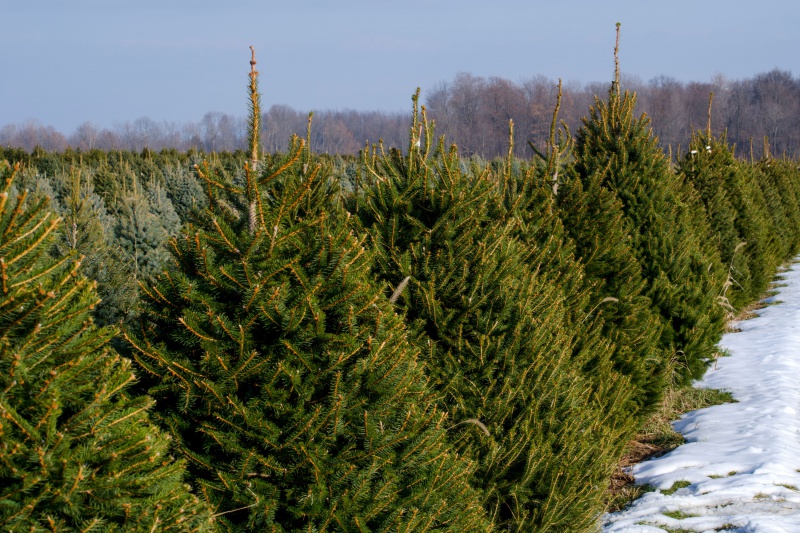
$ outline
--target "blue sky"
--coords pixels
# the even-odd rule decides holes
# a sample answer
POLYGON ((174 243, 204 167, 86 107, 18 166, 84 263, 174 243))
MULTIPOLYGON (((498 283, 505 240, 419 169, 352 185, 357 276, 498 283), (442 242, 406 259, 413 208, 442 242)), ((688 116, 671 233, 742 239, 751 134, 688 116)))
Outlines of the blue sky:
POLYGON ((286 104, 300 110, 347 109, 396 111, 408 109, 414 88, 431 89, 459 72, 518 81, 538 75, 580 82, 611 81, 613 66, 614 24, 622 22, 620 59, 623 73, 647 80, 662 74, 686 81, 709 81, 719 73, 736 80, 778 68, 800 75, 800 3, 795 0, 681 0, 666 2, 650 0, 406 0, 401 2, 373 0, 216 1, 204 0, 0 0, 0 126, 33 119, 69 134, 84 120, 105 127, 142 117, 179 122, 197 121, 209 110, 245 116, 250 44, 256 47, 263 105, 286 104))

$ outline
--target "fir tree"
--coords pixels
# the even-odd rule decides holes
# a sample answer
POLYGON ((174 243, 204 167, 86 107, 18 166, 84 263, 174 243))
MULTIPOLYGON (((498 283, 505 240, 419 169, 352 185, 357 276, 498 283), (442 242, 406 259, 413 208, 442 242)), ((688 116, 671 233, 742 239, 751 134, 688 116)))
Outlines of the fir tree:
POLYGON ((756 168, 748 162, 736 160, 724 137, 716 139, 707 131, 705 135, 695 132, 689 151, 680 162, 680 168, 698 192, 708 215, 723 264, 728 267, 730 288, 725 293, 733 307, 738 308, 762 296, 776 268, 784 259, 788 251, 782 243, 788 227, 780 200, 776 198, 777 194, 765 180, 761 179, 756 168), (773 197, 773 206, 768 206, 766 197, 767 193, 773 197))
POLYGON ((779 228, 779 234, 785 239, 786 251, 785 257, 794 257, 800 248, 800 182, 798 178, 798 168, 796 162, 785 159, 776 159, 770 155, 768 149, 765 149, 766 154, 759 163, 757 169, 759 176, 759 183, 769 184, 773 190, 777 192, 787 226, 779 228))
POLYGON ((515 169, 511 159, 513 151, 513 127, 509 145, 509 153, 503 180, 505 212, 513 214, 520 223, 519 237, 538 253, 528 261, 561 288, 571 313, 568 318, 577 340, 574 357, 585 362, 584 372, 592 378, 597 378, 595 364, 609 356, 616 371, 629 377, 634 388, 627 411, 613 410, 621 415, 621 420, 608 422, 625 424, 629 415, 642 416, 657 403, 666 382, 665 356, 658 351, 657 345, 660 332, 659 320, 653 313, 650 300, 643 293, 645 285, 640 266, 630 246, 630 233, 619 202, 614 195, 600 186, 602 173, 589 177, 585 184, 574 176, 571 153, 572 137, 565 125, 559 130, 557 121, 561 98, 560 83, 547 146, 544 152, 531 145, 538 157, 515 169), (597 349, 592 340, 597 334, 611 342, 606 349, 597 349))
POLYGON ((663 325, 660 317, 654 312, 650 299, 645 295, 646 283, 641 266, 631 245, 631 231, 621 203, 614 194, 602 186, 607 169, 602 169, 582 180, 568 171, 559 190, 558 203, 562 220, 575 244, 575 251, 584 272, 586 281, 591 284, 592 297, 589 304, 590 319, 600 327, 604 336, 613 343, 613 360, 618 371, 630 377, 635 390, 631 397, 642 415, 656 406, 667 383, 666 365, 669 357, 658 344, 663 325))
POLYGON ((120 199, 117 206, 115 232, 115 240, 121 251, 124 258, 132 270, 134 281, 145 281, 153 278, 161 271, 168 257, 166 246, 169 239, 169 235, 162 222, 153 212, 148 198, 135 189, 120 199))
MULTIPOLYGON (((295 141, 290 155, 261 160, 255 147, 241 187, 198 168, 209 189, 209 206, 172 241, 173 261, 155 285, 146 287, 143 329, 128 336, 139 362, 155 378, 152 392, 158 399, 158 415, 174 437, 177 449, 189 459, 191 472, 217 510, 223 529, 231 531, 482 531, 490 527, 476 494, 467 482, 471 467, 450 450, 446 431, 450 421, 435 406, 415 349, 408 343, 402 321, 369 278, 370 258, 339 207, 331 201, 336 196, 300 141, 295 141)), ((254 69, 251 78, 251 104, 258 104, 254 69)))
MULTIPOLYGON (((680 177, 672 171, 651 130, 647 116, 635 117, 636 96, 628 92, 621 93, 618 68, 606 102, 598 98, 578 132, 574 151, 576 177, 586 184, 594 176, 599 177, 601 186, 615 195, 619 201, 631 232, 631 244, 647 284, 645 291, 660 315, 662 324, 660 344, 661 353, 673 354, 677 360, 679 373, 684 380, 701 376, 721 334, 724 315, 718 299, 724 284, 724 274, 717 254, 701 229, 703 214, 680 177)), ((593 230, 602 237, 603 227, 593 230)))
POLYGON ((29 204, 25 191, 13 199, 10 192, 15 172, 3 167, 0 195, 0 265, 1 275, 0 321, 0 528, 11 531, 211 531, 211 514, 182 483, 183 467, 169 457, 169 441, 149 423, 147 412, 153 402, 145 397, 130 397, 124 392, 135 379, 129 361, 121 358, 107 345, 115 330, 95 327, 89 314, 97 301, 93 282, 80 275, 73 255, 54 260, 47 254, 62 221, 47 209, 47 198, 29 204))
POLYGON ((519 219, 496 216, 500 192, 490 170, 475 164, 465 172, 455 147, 445 152, 442 142, 432 157, 431 142, 421 143, 423 127, 426 141, 432 138, 432 128, 417 125, 416 95, 408 155, 392 149, 387 156, 372 152, 364 153, 365 171, 375 179, 354 205, 377 253, 376 274, 413 327, 443 407, 456 422, 451 431, 459 451, 478 462, 479 467, 473 482, 486 493, 485 506, 500 528, 516 531, 577 531, 594 528, 602 490, 587 488, 604 486, 630 427, 630 420, 621 427, 607 420, 626 418, 617 412, 628 404, 628 381, 598 361, 596 368, 598 382, 605 377, 605 386, 595 388, 581 372, 582 362, 573 360, 575 338, 572 333, 561 287, 541 268, 528 262, 539 253, 517 240, 519 219))

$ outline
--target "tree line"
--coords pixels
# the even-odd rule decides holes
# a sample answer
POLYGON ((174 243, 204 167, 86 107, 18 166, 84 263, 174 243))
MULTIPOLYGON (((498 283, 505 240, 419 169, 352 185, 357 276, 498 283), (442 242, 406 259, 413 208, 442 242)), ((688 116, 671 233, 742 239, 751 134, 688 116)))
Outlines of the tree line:
MULTIPOLYGON (((800 155, 800 131, 794 126, 800 122, 800 81, 786 71, 774 70, 736 81, 718 75, 710 82, 683 82, 667 76, 659 76, 646 82, 634 77, 622 78, 623 86, 638 93, 637 111, 648 115, 661 147, 676 154, 683 149, 694 128, 706 124, 709 94, 714 93, 712 120, 715 134, 727 132, 727 138, 740 154, 749 155, 752 141, 754 157, 762 156, 762 138, 769 137, 775 154, 800 155)), ((462 154, 493 158, 505 154, 508 135, 508 120, 514 119, 518 139, 515 155, 525 158, 532 153, 526 142, 542 147, 547 141, 557 83, 542 75, 517 83, 500 77, 486 78, 459 72, 452 81, 440 83, 427 94, 425 100, 429 115, 436 123, 438 132, 460 147, 462 154)), ((132 150, 173 148, 182 151, 193 149, 209 152, 232 151, 244 145, 247 127, 245 118, 219 112, 208 112, 197 122, 180 124, 143 117, 108 128, 100 128, 87 122, 68 135, 36 122, 6 125, 0 129, 0 145, 31 150, 38 146, 51 151, 72 149, 132 150)), ((315 113, 310 147, 318 153, 357 154, 368 141, 383 140, 387 146, 402 146, 406 139, 407 117, 402 113, 348 110, 340 111, 327 110, 315 113)), ((286 105, 272 105, 262 116, 262 142, 267 152, 284 152, 293 133, 304 137, 309 114, 286 105)), ((571 131, 577 131, 586 110, 606 88, 602 83, 581 84, 576 82, 564 86, 560 116, 571 131)))

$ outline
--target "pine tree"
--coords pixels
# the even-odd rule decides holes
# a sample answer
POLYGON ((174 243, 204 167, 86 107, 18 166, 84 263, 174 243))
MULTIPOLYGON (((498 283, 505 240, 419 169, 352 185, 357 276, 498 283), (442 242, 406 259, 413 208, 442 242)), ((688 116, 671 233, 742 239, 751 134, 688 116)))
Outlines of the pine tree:
MULTIPOLYGON (((673 354, 677 360, 679 375, 684 380, 701 376, 722 332, 724 314, 718 298, 723 289, 724 275, 719 258, 702 227, 707 224, 696 200, 679 175, 675 174, 652 133, 647 116, 635 117, 636 96, 620 90, 618 65, 615 80, 611 86, 607 101, 597 100, 578 132, 574 151, 576 176, 586 184, 592 176, 598 176, 602 187, 614 194, 619 201, 631 232, 631 244, 647 284, 645 291, 660 315, 662 323, 660 345, 661 353, 673 354)), ((593 231, 603 239, 603 228, 598 227, 593 231)))
POLYGON ((377 251, 376 274, 412 326, 443 407, 456 422, 452 430, 459 451, 479 463, 473 482, 486 493, 485 506, 500 528, 516 531, 580 531, 594 528, 602 491, 586 487, 604 487, 630 428, 608 423, 628 404, 628 381, 598 362, 597 378, 607 378, 604 386, 595 387, 581 372, 582 362, 573 360, 575 338, 572 334, 561 288, 543 268, 528 263, 536 253, 517 239, 519 219, 497 216, 500 190, 490 170, 474 163, 466 172, 455 148, 445 152, 442 141, 431 156, 432 127, 423 119, 423 125, 417 123, 416 95, 408 153, 392 150, 386 155, 371 151, 364 154, 365 172, 375 180, 351 205, 369 233, 372 248, 377 251), (427 143, 420 142, 423 129, 427 143))
POLYGON ((82 276, 73 255, 54 260, 47 254, 62 221, 49 211, 47 198, 29 203, 25 191, 13 199, 10 194, 15 172, 4 166, 0 194, 0 496, 0 527, 9 531, 211 531, 211 514, 182 484, 183 466, 169 457, 169 441, 150 424, 147 413, 153 402, 145 397, 129 397, 125 391, 135 379, 129 361, 121 358, 107 345, 115 330, 95 327, 89 314, 97 301, 93 282, 82 276))
MULTIPOLYGON (((189 459, 191 473, 217 511, 222 529, 229 531, 484 531, 490 525, 468 480, 472 466, 452 453, 447 438, 448 418, 436 409, 415 349, 408 343, 402 321, 369 278, 370 258, 335 199, 335 193, 301 141, 294 140, 291 153, 262 161, 258 155, 257 127, 251 127, 251 154, 242 188, 209 172, 209 167, 197 169, 207 184, 209 206, 172 241, 173 261, 155 285, 146 286, 142 331, 127 334, 140 365, 152 376, 160 419, 173 435, 177 449, 189 459)), ((254 68, 251 74, 251 115, 260 116, 254 68)))

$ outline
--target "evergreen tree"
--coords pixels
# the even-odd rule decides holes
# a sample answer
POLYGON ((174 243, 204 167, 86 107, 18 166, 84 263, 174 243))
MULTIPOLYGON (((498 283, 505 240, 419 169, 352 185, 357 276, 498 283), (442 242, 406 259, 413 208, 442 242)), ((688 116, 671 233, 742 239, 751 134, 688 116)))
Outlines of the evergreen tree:
POLYGON ((797 254, 800 249, 800 183, 797 162, 789 160, 773 158, 766 149, 767 154, 759 163, 757 169, 759 176, 759 183, 768 183, 773 190, 777 192, 782 210, 786 220, 786 226, 778 229, 779 235, 784 238, 786 246, 786 253, 784 258, 792 257, 797 254))
POLYGON ((682 158, 679 167, 698 192, 708 215, 723 264, 727 266, 729 271, 727 298, 734 307, 738 308, 762 296, 775 270, 788 252, 781 244, 788 228, 780 201, 774 198, 777 193, 759 178, 757 170, 749 163, 737 160, 724 138, 717 139, 707 134, 694 133, 689 152, 682 158), (768 207, 765 192, 773 197, 773 205, 768 207))
POLYGON ((169 236, 162 222, 151 210, 151 205, 146 196, 135 190, 121 198, 117 206, 115 233, 115 240, 121 251, 123 256, 133 273, 133 278, 138 282, 152 279, 161 271, 166 262, 168 255, 166 247, 169 236))
MULTIPOLYGON (((334 193, 300 141, 295 141, 291 154, 260 161, 256 136, 244 188, 199 169, 210 190, 209 207, 173 241, 173 262, 154 286, 146 286, 143 328, 136 334, 127 334, 141 366, 152 376, 160 419, 173 435, 177 449, 189 459, 191 472, 219 513, 222 528, 229 531, 484 531, 490 525, 468 480, 472 467, 452 452, 447 439, 448 418, 436 408, 415 349, 408 343, 402 321, 369 278, 370 258, 336 203, 334 193)), ((251 115, 257 115, 258 94, 251 74, 251 115)))
POLYGON ((78 273, 80 262, 69 256, 54 261, 47 253, 62 221, 49 211, 47 198, 29 204, 26 192, 13 199, 10 192, 15 173, 6 166, 2 170, 0 200, 0 267, 2 271, 0 303, 0 527, 9 531, 134 531, 211 531, 210 512, 182 484, 183 466, 169 457, 169 441, 149 423, 147 412, 153 402, 146 397, 130 397, 124 392, 135 379, 129 361, 121 358, 107 345, 115 330, 95 327, 89 314, 97 301, 93 283, 78 273))
POLYGON ((630 378, 632 387, 631 404, 627 411, 616 410, 621 416, 620 420, 609 419, 609 424, 625 424, 632 415, 642 416, 655 406, 666 383, 665 357, 657 348, 660 329, 658 317, 653 314, 649 298, 643 296, 645 285, 640 266, 630 246, 630 233, 619 202, 611 193, 600 186, 600 174, 589 177, 585 185, 574 176, 571 154, 572 136, 567 128, 559 129, 557 119, 561 101, 560 83, 547 146, 544 152, 531 145, 537 156, 529 163, 515 165, 513 159, 513 122, 503 184, 504 211, 519 220, 519 237, 538 253, 527 260, 561 289, 570 314, 567 319, 577 340, 573 357, 585 362, 584 373, 596 379, 594 364, 606 357, 610 357, 616 371, 630 378), (597 334, 611 342, 606 348, 599 350, 592 340, 597 334))
POLYGON ((107 211, 103 200, 94 190, 91 174, 84 175, 80 170, 73 169, 68 176, 64 176, 59 182, 58 187, 62 192, 60 213, 64 221, 60 227, 55 241, 57 258, 71 254, 84 257, 82 264, 82 271, 85 276, 98 282, 97 288, 101 301, 95 309, 94 316, 101 325, 108 325, 128 319, 134 311, 138 300, 136 284, 128 263, 122 259, 114 241, 115 220, 107 211))
POLYGON ((151 212, 161 224, 168 236, 175 236, 180 228, 181 221, 167 193, 166 189, 157 182, 153 182, 148 185, 146 189, 146 196, 149 202, 151 212))
MULTIPOLYGON (((456 149, 445 152, 442 142, 432 158, 430 144, 422 144, 416 113, 416 98, 411 140, 407 156, 394 149, 387 155, 364 153, 365 170, 374 180, 353 203, 377 253, 375 272, 406 317, 424 351, 428 370, 440 395, 440 403, 456 423, 452 430, 458 450, 479 463, 473 482, 485 492, 485 506, 500 528, 516 531, 577 531, 594 529, 602 492, 605 485, 630 429, 630 420, 618 427, 608 419, 624 420, 629 391, 627 380, 613 373, 607 360, 596 362, 597 388, 581 372, 582 362, 572 360, 575 340, 561 289, 543 269, 528 263, 537 253, 515 238, 519 219, 496 217, 500 191, 489 170, 475 165, 465 173, 456 149)), ((425 139, 432 139, 432 128, 426 127, 425 139)))
MULTIPOLYGON (((647 284, 645 292, 662 318, 660 351, 676 356, 680 376, 685 380, 701 377, 722 333, 724 314, 718 299, 724 284, 724 276, 719 259, 706 234, 701 231, 703 215, 679 176, 672 171, 651 130, 647 116, 635 117, 636 96, 620 90, 618 69, 606 102, 598 99, 578 132, 574 151, 576 176, 586 185, 592 176, 598 176, 602 187, 614 194, 619 201, 631 232, 631 244, 647 284)), ((604 228, 598 227, 593 231, 603 239, 604 228)))
POLYGON ((175 210, 179 218, 183 222, 189 220, 189 215, 193 208, 202 209, 207 206, 206 196, 201 185, 197 178, 189 170, 176 166, 168 166, 163 169, 165 177, 165 185, 167 189, 169 197, 172 201, 175 210))
POLYGON ((631 244, 631 231, 621 203, 614 194, 602 186, 607 169, 602 169, 581 179, 568 171, 559 189, 558 203, 562 220, 575 244, 575 251, 584 272, 586 281, 592 285, 592 295, 587 311, 592 315, 591 320, 599 325, 603 333, 613 344, 612 358, 617 369, 630 377, 635 390, 632 397, 643 415, 656 405, 667 383, 667 363, 670 356, 658 345, 663 324, 645 293, 646 285, 641 266, 631 244))

